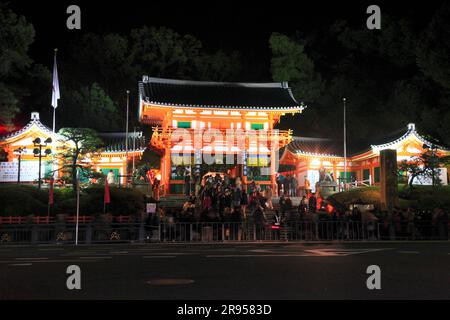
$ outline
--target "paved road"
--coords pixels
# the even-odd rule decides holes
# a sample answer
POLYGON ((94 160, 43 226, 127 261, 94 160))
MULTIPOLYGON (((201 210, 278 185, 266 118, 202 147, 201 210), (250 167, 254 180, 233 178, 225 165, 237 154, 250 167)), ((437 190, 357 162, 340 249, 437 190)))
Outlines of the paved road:
POLYGON ((399 242, 382 243, 314 244, 291 243, 199 244, 150 244, 70 246, 0 247, 0 299, 209 299, 450 299, 450 242, 417 243, 399 242), (366 286, 366 267, 374 264, 381 267, 381 290, 368 290, 366 286), (66 270, 69 265, 78 265, 81 269, 81 290, 67 290, 66 285, 67 276, 66 270))

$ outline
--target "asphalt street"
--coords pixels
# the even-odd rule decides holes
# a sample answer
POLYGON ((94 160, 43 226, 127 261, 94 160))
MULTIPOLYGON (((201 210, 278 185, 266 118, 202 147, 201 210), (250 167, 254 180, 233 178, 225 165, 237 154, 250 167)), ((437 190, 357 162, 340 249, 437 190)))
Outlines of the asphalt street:
POLYGON ((220 299, 251 299, 255 300, 276 299, 450 299, 450 242, 381 242, 375 243, 251 243, 229 244, 131 244, 63 246, 0 246, 0 300, 11 299, 220 299), (69 276, 66 272, 69 265, 79 266, 81 271, 81 290, 69 290, 65 284, 69 276), (366 272, 369 265, 378 265, 381 271, 381 290, 368 290, 366 283, 369 276, 366 272))

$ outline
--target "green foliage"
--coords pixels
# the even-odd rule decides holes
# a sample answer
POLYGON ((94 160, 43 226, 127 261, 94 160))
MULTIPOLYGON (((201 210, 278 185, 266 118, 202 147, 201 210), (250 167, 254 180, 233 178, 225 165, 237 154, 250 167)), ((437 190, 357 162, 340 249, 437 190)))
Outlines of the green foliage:
POLYGON ((270 44, 272 51, 272 76, 275 81, 290 81, 297 99, 307 101, 308 109, 302 114, 290 119, 282 119, 281 128, 292 128, 297 135, 324 137, 342 137, 343 121, 343 97, 347 97, 347 141, 350 149, 359 150, 365 148, 374 136, 380 136, 402 129, 409 123, 414 122, 422 133, 427 133, 436 137, 445 145, 450 145, 450 118, 450 96, 448 92, 449 66, 448 57, 450 53, 448 18, 450 6, 444 5, 436 14, 426 31, 422 33, 415 30, 411 19, 397 19, 383 13, 382 30, 369 30, 365 28, 351 27, 344 21, 338 21, 334 24, 304 35, 298 34, 296 39, 277 34, 272 35, 270 44), (312 84, 319 94, 310 102, 312 84), (320 79, 321 86, 315 86, 315 79, 320 79))
MULTIPOLYGON (((0 187, 0 216, 18 216, 37 215, 46 216, 48 213, 48 189, 44 189, 40 190, 33 186, 19 185, 5 185, 0 187)), ((145 209, 144 194, 138 191, 131 189, 122 189, 110 187, 111 204, 108 207, 108 212, 114 215, 136 215, 141 213, 145 209)), ((104 186, 91 186, 81 191, 80 200, 80 215, 97 215, 103 213, 104 190, 104 186)), ((74 215, 76 212, 76 199, 71 189, 60 189, 56 188, 54 191, 54 207, 50 214, 65 214, 74 215)))
MULTIPOLYGON (((111 202, 107 207, 107 213, 110 213, 115 216, 122 215, 136 215, 142 213, 145 207, 144 196, 140 191, 129 189, 121 189, 113 187, 110 187, 110 194, 111 202)), ((100 185, 94 185, 83 190, 80 196, 80 215, 98 215, 103 213, 104 204, 104 186, 100 185)), ((72 197, 64 199, 60 202, 55 201, 55 213, 59 213, 72 214, 76 212, 76 199, 72 196, 72 197)))
POLYGON ((47 209, 48 191, 38 189, 32 186, 2 185, 0 188, 0 216, 25 216, 33 214, 38 215, 47 214, 47 209))
POLYGON ((132 30, 130 36, 132 44, 132 51, 134 56, 134 60, 140 70, 145 70, 147 74, 159 77, 169 74, 174 77, 178 78, 182 78, 193 74, 195 62, 200 53, 201 45, 200 41, 190 35, 181 35, 170 29, 165 27, 156 28, 145 26, 139 29, 132 30))
POLYGON ((373 204, 378 207, 380 206, 380 192, 379 187, 367 187, 363 188, 356 188, 346 191, 333 194, 326 199, 332 203, 346 206, 353 203, 362 203, 373 204))
POLYGON ((448 90, 450 89, 450 62, 448 58, 450 54, 450 27, 448 23, 450 16, 450 6, 448 3, 444 3, 436 13, 425 32, 421 36, 417 50, 417 62, 424 73, 426 75, 444 88, 448 90))
POLYGON ((450 186, 438 186, 434 189, 430 186, 415 186, 415 189, 406 188, 400 189, 399 193, 399 197, 411 203, 413 207, 420 209, 428 209, 436 207, 440 207, 450 209, 450 186))
POLYGON ((16 115, 20 110, 22 100, 27 94, 22 85, 23 79, 28 77, 31 73, 33 60, 28 56, 28 51, 30 46, 34 40, 35 32, 33 27, 23 16, 19 16, 14 13, 4 4, 0 4, 0 105, 0 125, 10 127, 16 115))
POLYGON ((84 87, 79 90, 69 91, 67 93, 67 104, 64 106, 68 109, 63 116, 68 120, 70 118, 71 126, 78 127, 86 127, 98 130, 111 131, 117 131, 121 129, 120 116, 118 110, 119 108, 97 83, 93 83, 90 87, 84 87))
POLYGON ((210 54, 201 54, 196 60, 196 71, 193 73, 196 75, 195 79, 203 79, 211 81, 230 81, 234 79, 236 81, 242 81, 239 77, 242 67, 241 58, 237 51, 236 51, 229 55, 222 51, 217 51, 216 53, 210 54))
MULTIPOLYGON (((72 43, 66 54, 58 57, 59 77, 62 91, 60 104, 65 110, 58 115, 58 127, 87 127, 102 131, 122 130, 123 124, 119 121, 125 115, 125 108, 118 108, 125 103, 125 88, 131 89, 136 87, 136 81, 146 74, 153 76, 203 80, 222 81, 237 79, 237 75, 240 71, 240 59, 237 53, 227 54, 221 50, 210 53, 203 50, 201 42, 191 35, 183 35, 165 27, 151 27, 144 26, 125 35, 113 33, 101 35, 87 33, 72 43)), ((33 43, 35 34, 33 26, 22 17, 15 14, 2 4, 0 8, 0 19, 2 23, 0 27, 0 125, 11 128, 13 119, 19 112, 28 113, 32 111, 40 111, 43 118, 51 119, 51 111, 48 107, 50 96, 51 75, 48 69, 40 65, 35 65, 27 53, 29 46, 33 43)), ((132 89, 130 99, 130 113, 134 115, 137 108, 137 100, 132 89)), ((131 125, 136 124, 136 119, 131 116, 131 125)))
MULTIPOLYGON (((450 186, 442 186, 436 187, 434 192, 432 186, 417 186, 411 191, 410 189, 403 186, 399 186, 399 207, 404 208, 411 207, 420 210, 428 210, 437 207, 450 208, 450 186)), ((361 187, 338 193, 329 196, 327 200, 331 202, 333 205, 342 206, 357 202, 376 205, 374 206, 380 209, 380 192, 379 187, 361 187)))
POLYGON ((304 45, 297 42, 284 35, 277 33, 273 33, 270 38, 269 42, 272 53, 271 67, 273 80, 278 82, 289 81, 296 97, 305 101, 314 101, 319 97, 322 88, 321 77, 315 71, 313 62, 304 51, 304 45))
MULTIPOLYGON (((61 69, 65 72, 61 73, 62 103, 66 111, 61 115, 59 123, 63 126, 74 126, 73 122, 82 123, 86 120, 90 127, 100 131, 110 131, 123 128, 123 123, 116 123, 116 115, 125 118, 125 107, 115 111, 116 107, 125 105, 126 89, 130 89, 130 114, 136 114, 138 100, 135 95, 136 82, 144 75, 158 77, 203 80, 224 81, 237 78, 236 74, 240 71, 240 61, 237 53, 227 54, 223 51, 219 51, 210 53, 203 49, 201 41, 188 34, 180 34, 166 27, 143 27, 131 30, 128 34, 109 33, 102 35, 88 33, 72 43, 67 55, 60 58, 61 69), (91 113, 100 110, 109 111, 111 117, 102 122, 102 117, 95 113, 92 120, 82 114, 78 115, 80 108, 91 113), (98 103, 92 101, 94 85, 98 88, 98 103)), ((137 124, 136 118, 130 117, 131 125, 137 124)))
POLYGON ((16 115, 20 110, 18 106, 18 100, 13 92, 2 82, 0 82, 0 125, 8 127, 12 127, 12 121, 16 115))
POLYGON ((13 76, 18 71, 24 71, 32 62, 31 58, 27 54, 29 47, 34 40, 35 33, 32 25, 28 23, 23 16, 19 16, 12 12, 5 4, 0 4, 0 21, 2 21, 0 28, 0 77, 13 76))
POLYGON ((58 132, 62 137, 61 142, 63 146, 56 156, 63 161, 63 168, 66 173, 69 173, 74 187, 73 190, 76 191, 76 174, 77 170, 90 170, 90 165, 82 162, 89 154, 92 157, 101 151, 103 143, 95 130, 88 128, 63 128, 58 132))
POLYGON ((434 186, 441 184, 439 176, 439 172, 437 169, 446 165, 449 164, 449 156, 440 157, 432 150, 428 149, 428 150, 418 156, 411 157, 411 159, 402 161, 399 166, 398 169, 399 172, 406 172, 410 176, 409 183, 409 188, 413 189, 413 183, 417 177, 421 176, 433 179, 434 186))
MULTIPOLYGON (((114 187, 110 187, 110 194, 111 202, 107 208, 107 212, 108 212, 115 216, 120 215, 135 215, 144 211, 145 207, 144 198, 144 194, 139 191, 131 189, 122 189, 114 187)), ((103 213, 104 190, 104 186, 92 186, 84 190, 84 196, 89 200, 87 204, 83 209, 84 213, 93 215, 94 214, 103 213)))

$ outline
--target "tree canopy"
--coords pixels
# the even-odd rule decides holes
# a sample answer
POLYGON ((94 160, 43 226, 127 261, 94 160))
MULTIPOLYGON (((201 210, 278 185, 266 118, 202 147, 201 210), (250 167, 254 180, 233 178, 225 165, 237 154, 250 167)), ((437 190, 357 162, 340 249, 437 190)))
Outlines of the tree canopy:
POLYGON ((0 134, 3 128, 7 130, 14 128, 14 120, 16 116, 21 110, 25 109, 27 98, 31 96, 38 100, 43 97, 35 92, 41 88, 41 85, 33 86, 30 82, 37 79, 46 79, 49 74, 47 69, 34 63, 28 52, 30 47, 34 40, 35 35, 35 31, 33 27, 25 18, 14 13, 4 4, 0 4, 0 110, 0 134))
POLYGON ((73 185, 75 191, 77 186, 77 170, 90 171, 90 163, 85 163, 83 162, 88 156, 92 159, 96 154, 100 152, 104 142, 102 141, 95 130, 88 128, 63 128, 58 132, 62 137, 60 142, 62 146, 57 155, 58 158, 63 161, 63 171, 69 175, 69 180, 73 185))
POLYGON ((348 142, 356 148, 366 146, 374 135, 380 136, 406 127, 406 123, 415 122, 420 130, 437 138, 441 144, 450 145, 450 122, 449 93, 450 76, 448 62, 450 47, 449 5, 445 5, 440 8, 424 31, 416 30, 409 19, 395 19, 384 13, 381 31, 352 27, 345 21, 337 21, 333 25, 309 34, 296 33, 292 35, 272 34, 269 43, 272 53, 272 78, 277 81, 289 81, 297 99, 306 102, 308 107, 304 113, 296 116, 294 121, 285 121, 283 125, 294 129, 297 135, 309 136, 342 137, 343 121, 343 97, 347 99, 347 124, 348 142))
MULTIPOLYGON (((410 122, 415 122, 420 130, 437 138, 441 144, 450 145, 450 67, 448 59, 450 55, 450 5, 445 3, 437 10, 432 18, 425 20, 417 28, 417 19, 406 12, 400 17, 383 12, 381 30, 372 30, 341 20, 311 28, 299 23, 300 30, 289 33, 274 33, 267 39, 266 52, 245 48, 226 50, 221 46, 208 45, 192 35, 180 33, 167 27, 144 26, 118 32, 80 32, 58 56, 61 97, 57 111, 57 127, 87 126, 98 131, 116 131, 125 129, 126 91, 130 89, 130 126, 137 125, 137 82, 145 75, 158 77, 216 81, 236 81, 267 82, 270 75, 274 81, 288 81, 297 99, 308 106, 303 114, 282 118, 281 127, 294 129, 296 136, 341 137, 343 127, 343 111, 342 98, 347 98, 347 119, 348 141, 350 145, 366 147, 372 137, 403 128, 410 122)), ((30 111, 40 111, 44 122, 51 123, 51 65, 45 67, 34 62, 28 51, 35 38, 35 29, 25 18, 15 14, 5 5, 0 5, 0 128, 11 130, 14 123, 27 118, 30 111)))

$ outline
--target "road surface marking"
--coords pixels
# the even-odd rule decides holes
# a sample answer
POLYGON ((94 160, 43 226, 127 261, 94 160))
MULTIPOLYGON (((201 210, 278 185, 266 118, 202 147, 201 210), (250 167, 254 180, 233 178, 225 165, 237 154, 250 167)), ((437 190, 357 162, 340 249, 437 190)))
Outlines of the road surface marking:
POLYGON ((120 255, 118 254, 117 254, 109 252, 101 253, 103 252, 74 252, 70 254, 65 254, 60 256, 70 257, 74 257, 73 256, 77 257, 82 256, 105 256, 120 255))
MULTIPOLYGON (((79 259, 75 260, 57 259, 53 260, 33 260, 27 263, 67 263, 80 262, 80 260, 79 259)), ((16 264, 20 263, 16 260, 10 260, 6 261, 0 261, 0 264, 16 264)), ((83 262, 96 262, 93 260, 83 260, 83 262)))
MULTIPOLYGON (((53 260, 35 261, 32 262, 36 263, 69 263, 80 262, 80 260, 69 260, 61 259, 59 260, 53 260)), ((85 260, 82 262, 97 262, 93 259, 91 260, 85 260)))
POLYGON ((48 260, 48 258, 44 257, 40 258, 15 258, 15 260, 28 260, 26 261, 31 260, 48 260))
POLYGON ((158 255, 189 255, 192 253, 179 253, 173 252, 175 253, 158 253, 158 255))
POLYGON ((15 264, 9 264, 9 266, 30 266, 33 264, 31 263, 19 263, 15 264))
POLYGON ((238 255, 207 255, 206 258, 231 258, 250 257, 311 257, 316 255, 308 254, 253 254, 255 255, 249 254, 240 254, 242 255, 236 254, 238 255))
POLYGON ((128 254, 128 251, 111 251, 110 254, 128 254))
POLYGON ((159 258, 177 258, 174 256, 143 256, 144 259, 148 259, 159 258))
POLYGON ((153 279, 155 280, 151 280, 147 281, 147 284, 152 285, 160 286, 173 285, 185 285, 194 283, 194 280, 190 279, 153 279))
POLYGON ((321 249, 305 250, 305 252, 311 253, 316 255, 319 256, 346 256, 358 254, 374 252, 386 250, 388 250, 391 248, 387 248, 363 249, 347 249, 341 248, 343 249, 321 249))
MULTIPOLYGON (((350 249, 349 250, 343 249, 324 249, 308 250, 304 250, 304 253, 291 253, 287 252, 283 253, 278 253, 274 250, 272 251, 268 250, 265 252, 272 252, 272 254, 241 254, 219 255, 207 255, 206 258, 215 258, 238 257, 328 257, 345 256, 380 251, 387 249, 350 249)), ((258 252, 264 252, 264 250, 255 250, 258 252)), ((250 251, 255 251, 254 249, 250 251)))

